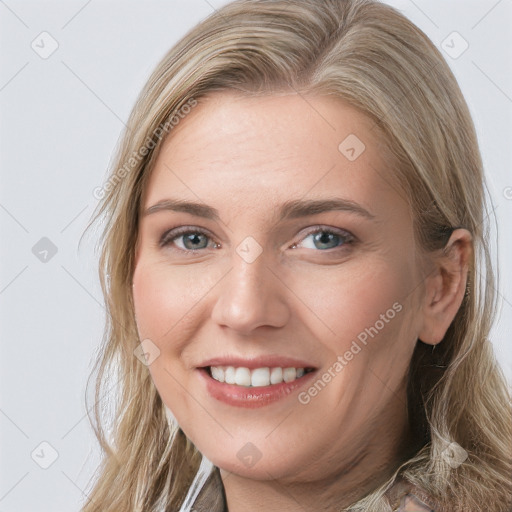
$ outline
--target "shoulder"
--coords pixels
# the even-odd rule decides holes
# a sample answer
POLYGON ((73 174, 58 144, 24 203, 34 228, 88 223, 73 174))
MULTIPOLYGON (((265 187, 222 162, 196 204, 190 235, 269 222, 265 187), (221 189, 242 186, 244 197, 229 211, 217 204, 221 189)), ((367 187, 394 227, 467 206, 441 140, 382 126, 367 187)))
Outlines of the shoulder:
POLYGON ((400 502, 398 512, 437 512, 434 507, 432 500, 427 496, 421 493, 421 497, 411 492, 403 496, 400 502))
POLYGON ((226 497, 225 499, 224 489, 218 468, 214 467, 212 471, 198 495, 192 509, 195 512, 226 512, 227 510, 226 497))
POLYGON ((399 479, 388 492, 387 494, 392 506, 392 510, 398 512, 441 512, 441 509, 437 506, 435 502, 424 490, 401 479, 399 479))

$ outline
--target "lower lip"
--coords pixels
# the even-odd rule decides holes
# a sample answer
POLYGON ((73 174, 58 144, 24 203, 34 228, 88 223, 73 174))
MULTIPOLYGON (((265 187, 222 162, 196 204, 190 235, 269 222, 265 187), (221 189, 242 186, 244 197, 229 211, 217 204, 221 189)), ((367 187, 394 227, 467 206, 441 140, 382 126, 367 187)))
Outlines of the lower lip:
POLYGON ((258 408, 270 404, 287 397, 294 391, 302 387, 310 381, 316 373, 316 371, 310 372, 291 382, 258 387, 246 387, 219 382, 211 377, 206 369, 202 368, 197 370, 205 381, 208 393, 214 398, 227 404, 233 406, 248 408, 258 408))

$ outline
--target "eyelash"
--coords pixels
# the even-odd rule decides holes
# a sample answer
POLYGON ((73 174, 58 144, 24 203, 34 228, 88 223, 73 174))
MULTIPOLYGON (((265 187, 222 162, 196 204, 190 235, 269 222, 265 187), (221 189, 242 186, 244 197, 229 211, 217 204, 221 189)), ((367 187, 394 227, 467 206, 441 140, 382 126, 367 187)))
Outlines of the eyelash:
MULTIPOLYGON (((324 233, 333 234, 340 237, 342 244, 336 247, 323 250, 319 249, 316 251, 319 252, 332 253, 333 251, 346 249, 346 246, 354 245, 356 241, 356 237, 347 231, 331 228, 324 226, 317 226, 307 232, 306 232, 300 242, 303 242, 308 236, 320 233, 324 233)), ((210 239, 212 239, 207 232, 201 228, 197 228, 189 226, 184 226, 179 228, 174 228, 165 232, 162 236, 159 242, 159 246, 162 248, 170 246, 172 242, 186 234, 201 234, 210 239)), ((183 249, 178 247, 173 249, 186 253, 196 254, 199 252, 206 249, 183 249)), ((298 245, 295 243, 290 247, 294 248, 298 245)))

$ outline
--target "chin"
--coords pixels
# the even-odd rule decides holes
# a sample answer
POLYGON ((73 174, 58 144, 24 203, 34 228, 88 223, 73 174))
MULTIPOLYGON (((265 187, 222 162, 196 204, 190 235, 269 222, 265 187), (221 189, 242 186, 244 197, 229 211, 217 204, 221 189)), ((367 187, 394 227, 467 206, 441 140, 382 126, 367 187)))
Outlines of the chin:
POLYGON ((273 479, 296 481, 307 466, 306 461, 312 459, 307 454, 298 452, 295 443, 290 443, 289 447, 282 445, 280 449, 261 442, 257 445, 247 441, 232 440, 225 449, 219 449, 219 445, 210 450, 206 449, 202 452, 214 465, 227 472, 246 478, 257 480, 275 480, 273 479), (235 451, 234 447, 239 445, 242 447, 235 451))

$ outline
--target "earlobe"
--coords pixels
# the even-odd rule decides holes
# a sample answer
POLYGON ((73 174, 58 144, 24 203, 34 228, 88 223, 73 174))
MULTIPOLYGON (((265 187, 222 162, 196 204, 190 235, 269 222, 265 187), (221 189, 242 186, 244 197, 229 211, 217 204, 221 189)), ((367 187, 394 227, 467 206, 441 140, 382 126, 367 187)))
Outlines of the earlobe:
POLYGON ((452 233, 448 242, 440 255, 434 257, 434 269, 425 279, 425 294, 423 308, 423 323, 418 336, 421 341, 428 344, 435 345, 441 342, 461 306, 466 290, 467 279, 472 250, 472 237, 469 231, 465 229, 456 229, 452 233))

